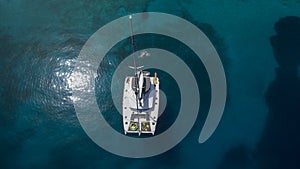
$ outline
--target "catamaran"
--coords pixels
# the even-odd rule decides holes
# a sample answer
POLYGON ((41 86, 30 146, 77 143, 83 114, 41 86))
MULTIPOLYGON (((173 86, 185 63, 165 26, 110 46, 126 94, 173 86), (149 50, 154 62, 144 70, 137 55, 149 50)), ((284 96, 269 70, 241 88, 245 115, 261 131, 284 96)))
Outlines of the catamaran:
POLYGON ((133 56, 134 66, 130 66, 130 68, 134 69, 134 76, 128 76, 125 78, 124 85, 123 96, 122 111, 124 132, 125 134, 130 133, 135 133, 140 135, 143 133, 149 133, 154 135, 158 119, 159 105, 159 79, 156 72, 153 77, 150 74, 150 72, 142 70, 143 66, 137 66, 136 63, 135 53, 134 38, 132 24, 132 17, 130 14, 129 18, 130 22, 131 38, 131 44, 133 56))

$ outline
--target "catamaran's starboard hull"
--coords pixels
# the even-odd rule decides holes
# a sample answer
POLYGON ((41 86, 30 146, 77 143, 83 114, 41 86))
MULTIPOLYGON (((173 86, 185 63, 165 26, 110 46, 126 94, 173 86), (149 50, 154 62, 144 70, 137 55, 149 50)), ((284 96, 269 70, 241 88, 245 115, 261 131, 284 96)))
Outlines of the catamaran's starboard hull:
POLYGON ((122 110, 123 120, 124 133, 135 133, 139 134, 145 133, 149 133, 154 135, 156 128, 158 116, 159 108, 159 79, 156 77, 148 77, 148 83, 143 90, 147 90, 142 97, 143 101, 143 105, 140 105, 137 101, 135 92, 134 87, 134 83, 135 77, 131 76, 127 76, 125 80, 123 94, 123 106, 122 110))

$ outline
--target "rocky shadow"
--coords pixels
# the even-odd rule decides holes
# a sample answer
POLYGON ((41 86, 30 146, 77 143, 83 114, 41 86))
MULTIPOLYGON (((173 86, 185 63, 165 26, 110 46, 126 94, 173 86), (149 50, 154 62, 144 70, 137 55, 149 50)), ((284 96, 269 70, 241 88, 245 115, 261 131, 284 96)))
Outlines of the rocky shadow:
POLYGON ((274 81, 270 84, 265 97, 267 105, 269 108, 266 125, 261 138, 257 146, 256 155, 259 169, 296 169, 300 168, 299 153, 300 155, 300 131, 299 133, 300 125, 300 79, 298 73, 298 69, 300 62, 300 18, 291 16, 280 19, 275 25, 274 28, 277 34, 269 39, 273 48, 274 56, 279 66, 275 69, 276 77, 274 81))
POLYGON ((262 135, 256 146, 256 150, 252 150, 245 145, 238 145, 231 148, 225 155, 217 169, 255 168, 260 169, 300 169, 300 163, 299 159, 300 149, 300 80, 299 75, 300 53, 300 17, 289 16, 280 19, 274 26, 276 33, 277 34, 269 38, 273 49, 274 56, 278 64, 278 68, 275 68, 276 76, 273 82, 269 86, 265 96, 266 103, 269 109, 266 120, 265 127, 263 130, 262 135))

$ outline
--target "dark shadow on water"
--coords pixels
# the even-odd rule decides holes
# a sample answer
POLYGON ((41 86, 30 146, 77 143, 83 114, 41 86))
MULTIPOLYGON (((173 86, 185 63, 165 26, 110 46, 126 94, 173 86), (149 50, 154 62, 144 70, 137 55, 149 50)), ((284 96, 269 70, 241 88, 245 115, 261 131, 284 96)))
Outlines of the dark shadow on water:
POLYGON ((271 37, 271 45, 272 45, 275 58, 279 66, 275 69, 276 73, 276 79, 270 84, 266 94, 266 102, 269 109, 266 125, 261 138, 257 146, 257 152, 258 164, 260 169, 300 169, 300 163, 299 159, 300 149, 300 131, 299 133, 300 125, 300 81, 297 69, 300 63, 300 17, 286 17, 279 20, 275 25, 276 35, 271 37))
POLYGON ((245 145, 241 145, 243 144, 239 145, 238 145, 232 148, 228 151, 226 153, 218 168, 219 169, 247 169, 251 163, 252 158, 250 153, 249 152, 249 148, 245 145))
POLYGON ((300 62, 300 18, 291 16, 280 19, 274 27, 276 34, 269 39, 273 48, 274 56, 279 66, 275 69, 276 77, 274 80, 269 86, 265 96, 266 102, 269 109, 264 129, 261 137, 257 145, 255 150, 250 150, 245 146, 236 146, 230 149, 225 155, 218 168, 221 169, 246 168, 269 169, 300 169, 300 163, 299 159, 300 149, 300 81, 298 69, 300 62))

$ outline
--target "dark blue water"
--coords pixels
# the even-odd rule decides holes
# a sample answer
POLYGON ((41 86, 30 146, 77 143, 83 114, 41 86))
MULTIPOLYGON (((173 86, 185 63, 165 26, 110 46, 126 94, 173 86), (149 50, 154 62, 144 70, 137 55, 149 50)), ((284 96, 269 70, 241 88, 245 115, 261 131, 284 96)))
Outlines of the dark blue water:
MULTIPOLYGON (((106 0, 98 1, 53 0, 49 1, 29 0, 25 1, 15 0, 1 0, 0 5, 0 151, 0 168, 147 168, 162 168, 249 169, 296 169, 300 168, 299 160, 300 148, 300 114, 300 82, 299 78, 300 50, 300 1, 293 0, 264 1, 260 2, 236 0, 225 2, 207 0, 201 1, 194 0, 186 1, 110 1, 106 0), (199 60, 189 59, 195 54, 178 41, 163 36, 147 35, 136 37, 137 49, 159 47, 173 52, 189 65, 199 85, 201 96, 201 104, 197 121, 191 131, 181 143, 167 152, 154 157, 143 159, 129 159, 110 154, 95 144, 85 133, 80 125, 71 99, 72 91, 68 80, 74 68, 79 52, 88 38, 103 25, 117 18, 133 13, 153 11, 170 13, 184 18, 196 25, 209 37, 219 54, 225 69, 228 86, 228 96, 224 115, 220 124, 213 136, 203 144, 199 144, 197 139, 210 105, 210 84, 203 64, 199 60)), ((103 83, 110 83, 115 68, 129 53, 128 48, 129 44, 125 38, 124 43, 115 46, 104 59, 103 64, 112 65, 105 70, 98 70, 96 93, 99 107, 104 109, 103 115, 116 131, 122 132, 121 117, 116 111, 111 100, 110 89, 101 87, 103 83), (117 57, 120 53, 125 55, 117 57)), ((169 82, 161 85, 168 98, 168 105, 160 120, 158 134, 164 131, 175 121, 177 114, 167 112, 177 112, 179 108, 169 103, 177 104, 181 100, 176 98, 180 93, 174 79, 164 72, 159 72, 162 81, 169 82)))

